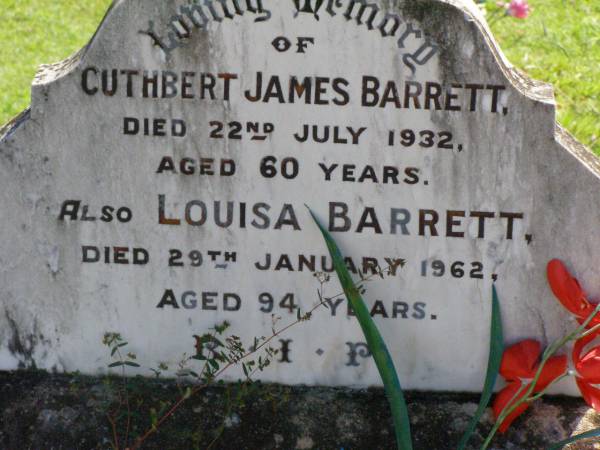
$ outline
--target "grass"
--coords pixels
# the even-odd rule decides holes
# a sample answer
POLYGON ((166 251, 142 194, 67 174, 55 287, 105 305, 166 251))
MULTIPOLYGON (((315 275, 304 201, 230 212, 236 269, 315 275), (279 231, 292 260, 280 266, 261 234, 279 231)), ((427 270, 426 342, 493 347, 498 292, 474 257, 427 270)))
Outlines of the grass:
MULTIPOLYGON (((600 155, 600 57, 600 0, 529 0, 534 12, 525 20, 501 17, 491 23, 495 35, 511 62, 535 78, 552 83, 555 87, 559 108, 559 121, 581 141, 600 155)), ((0 92, 0 125, 29 105, 29 86, 39 64, 59 61, 80 48, 88 41, 109 5, 111 0, 90 0, 83 2, 76 0, 0 0, 0 92)), ((496 9, 494 0, 489 0, 489 9, 496 9)))
POLYGON ((28 106, 30 99, 30 86, 39 65, 60 61, 84 46, 91 37, 111 2, 110 0, 0 0, 0 85, 0 124, 4 123, 28 106))
MULTIPOLYGON (((529 0, 534 9, 529 18, 522 20, 509 17, 502 17, 495 21, 490 18, 495 36, 511 62, 534 78, 553 83, 559 107, 558 112, 558 120, 582 142, 600 156, 600 0, 529 0)), ((490 0, 488 10, 497 9, 490 0)))

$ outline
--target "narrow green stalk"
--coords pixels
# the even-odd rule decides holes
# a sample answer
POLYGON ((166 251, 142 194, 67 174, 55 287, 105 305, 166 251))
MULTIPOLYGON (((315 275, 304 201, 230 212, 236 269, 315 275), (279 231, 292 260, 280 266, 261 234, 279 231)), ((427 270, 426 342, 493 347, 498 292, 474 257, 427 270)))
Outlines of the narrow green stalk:
POLYGON ((457 447, 457 450, 464 450, 475 429, 486 409, 493 394, 502 358, 504 345, 500 305, 494 284, 492 287, 492 303, 490 335, 490 348, 488 358, 488 365, 484 384, 479 405, 457 447))
POLYGON ((548 392, 553 386, 569 376, 569 372, 568 371, 556 379, 551 382, 546 388, 535 395, 530 397, 527 401, 532 402, 540 398, 548 392))
POLYGON ((583 439, 588 439, 600 436, 600 428, 593 430, 576 435, 562 441, 551 446, 548 450, 559 450, 563 448, 563 447, 567 445, 583 439))
POLYGON ((356 315, 378 370, 382 379, 392 414, 398 450, 412 450, 412 444, 408 411, 394 364, 385 343, 366 306, 345 264, 344 260, 334 239, 318 220, 309 208, 311 215, 322 233, 333 261, 338 278, 346 296, 356 315))
POLYGON ((598 324, 585 332, 578 338, 576 340, 586 337, 590 335, 599 331, 600 329, 600 324, 598 324))

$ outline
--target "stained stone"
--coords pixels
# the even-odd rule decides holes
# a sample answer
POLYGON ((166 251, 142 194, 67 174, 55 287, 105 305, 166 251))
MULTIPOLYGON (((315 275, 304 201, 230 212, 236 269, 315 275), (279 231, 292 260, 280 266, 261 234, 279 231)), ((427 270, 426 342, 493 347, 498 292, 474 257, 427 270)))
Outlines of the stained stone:
MULTIPOLYGON (((193 337, 226 320, 247 345, 291 322, 318 303, 321 286, 328 305, 272 342, 280 350, 277 363, 258 376, 264 380, 290 384, 367 386, 381 383, 357 322, 343 299, 335 276, 320 286, 333 267, 323 241, 304 204, 310 207, 336 238, 357 281, 362 277, 365 298, 395 360, 404 388, 477 392, 482 386, 487 360, 492 282, 499 291, 507 344, 529 337, 548 343, 575 325, 552 295, 545 278, 545 264, 555 256, 564 260, 590 294, 600 293, 600 208, 600 169, 597 159, 556 123, 552 87, 526 78, 507 62, 474 4, 468 0, 378 1, 206 1, 116 0, 88 46, 64 62, 41 67, 32 85, 32 106, 0 131, 0 205, 4 218, 0 227, 0 370, 29 366, 52 370, 102 374, 111 360, 100 342, 106 331, 125 335, 145 375, 161 361, 175 368, 183 353, 193 349, 193 337)), ((576 393, 569 380, 556 387, 557 392, 576 393)), ((242 371, 231 370, 225 378, 236 379, 242 371)))

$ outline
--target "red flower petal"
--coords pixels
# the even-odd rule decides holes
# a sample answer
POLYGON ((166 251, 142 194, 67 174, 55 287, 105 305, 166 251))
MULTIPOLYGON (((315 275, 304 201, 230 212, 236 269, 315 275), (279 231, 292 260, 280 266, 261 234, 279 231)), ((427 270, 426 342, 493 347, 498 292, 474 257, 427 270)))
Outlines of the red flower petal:
POLYGON ((586 403, 596 410, 600 412, 600 389, 592 386, 580 378, 576 378, 576 381, 586 403))
MULTIPOLYGON (((525 387, 516 398, 515 395, 523 384, 519 381, 514 381, 509 384, 498 393, 495 398, 492 407, 495 419, 497 420, 502 412, 513 404, 519 399, 522 398, 527 391, 525 387)), ((528 407, 530 403, 523 403, 507 416, 499 428, 500 433, 504 433, 515 419, 525 411, 528 407)))
MULTIPOLYGON (((578 323, 581 325, 590 315, 594 313, 597 304, 590 303, 588 307, 583 310, 581 316, 577 318, 578 323)), ((595 315, 585 328, 590 329, 600 324, 600 313, 596 313, 595 315)), ((600 334, 600 329, 593 334, 597 336, 600 334)))
POLYGON ((534 339, 525 340, 513 345, 506 349, 503 355, 500 368, 500 374, 507 380, 513 381, 522 378, 533 378, 535 374, 535 369, 539 361, 539 357, 541 353, 541 344, 534 339))
POLYGON ((580 339, 576 341, 573 348, 572 357, 574 365, 578 373, 578 377, 582 379, 587 383, 591 383, 596 384, 600 383, 600 346, 595 347, 583 356, 582 355, 585 346, 592 342, 597 337, 596 334, 592 334, 580 339))
POLYGON ((567 367, 568 363, 566 354, 549 358, 545 365, 535 386, 534 392, 540 392, 542 391, 555 380, 567 372, 567 367))
POLYGON ((563 263, 557 259, 552 259, 547 266, 547 275, 550 286, 554 294, 566 309, 577 316, 582 317, 583 313, 589 308, 590 304, 587 300, 584 293, 576 279, 570 275, 563 263))
POLYGON ((579 376, 589 383, 596 384, 600 384, 600 347, 596 346, 582 357, 575 366, 579 376))
POLYGON ((572 355, 573 362, 576 367, 580 364, 582 358, 581 354, 585 346, 595 339, 596 336, 592 334, 580 339, 576 341, 573 348, 572 355))

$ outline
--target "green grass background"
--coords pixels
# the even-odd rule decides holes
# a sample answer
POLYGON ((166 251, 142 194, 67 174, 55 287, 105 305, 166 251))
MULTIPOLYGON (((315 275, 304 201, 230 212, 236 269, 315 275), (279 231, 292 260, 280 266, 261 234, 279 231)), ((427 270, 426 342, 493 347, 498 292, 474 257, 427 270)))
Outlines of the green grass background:
MULTIPOLYGON (((511 62, 535 78, 554 84, 559 107, 559 121, 580 140, 600 155, 600 0, 529 0, 534 10, 529 18, 522 20, 499 16, 489 17, 496 37, 511 62)), ((5 122, 29 105, 29 86, 39 64, 59 61, 80 48, 90 39, 111 0, 0 0, 0 124, 5 122)), ((487 8, 491 11, 497 9, 495 2, 490 0, 487 8)))

